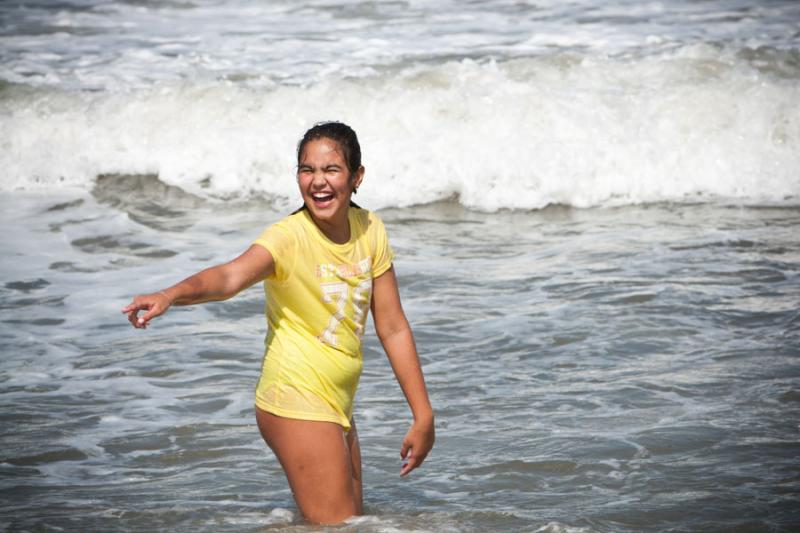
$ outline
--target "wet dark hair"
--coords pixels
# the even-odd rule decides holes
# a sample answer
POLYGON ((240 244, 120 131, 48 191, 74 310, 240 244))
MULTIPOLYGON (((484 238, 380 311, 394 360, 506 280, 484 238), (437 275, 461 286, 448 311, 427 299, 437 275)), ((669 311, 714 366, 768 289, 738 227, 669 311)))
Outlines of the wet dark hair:
MULTIPOLYGON (((303 151, 308 142, 325 138, 334 141, 342 151, 346 163, 348 167, 349 177, 352 178, 361 166, 361 148, 355 131, 347 125, 341 122, 333 121, 321 122, 316 124, 306 132, 299 142, 297 148, 297 162, 299 166, 303 151)), ((292 213, 294 214, 308 208, 304 205, 292 213)), ((359 208, 359 206, 351 200, 349 206, 359 208)), ((354 187, 353 194, 357 193, 354 187)))
POLYGON ((350 177, 354 176, 361 166, 361 151, 359 142, 355 131, 347 125, 340 122, 333 121, 329 122, 321 122, 316 124, 306 132, 298 144, 297 151, 297 161, 299 166, 303 150, 308 142, 325 138, 336 142, 342 152, 348 167, 350 177))

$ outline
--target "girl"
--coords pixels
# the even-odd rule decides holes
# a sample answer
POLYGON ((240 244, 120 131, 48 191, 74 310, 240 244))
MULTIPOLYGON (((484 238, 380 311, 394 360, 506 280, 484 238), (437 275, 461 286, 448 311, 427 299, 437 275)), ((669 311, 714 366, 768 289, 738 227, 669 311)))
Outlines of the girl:
POLYGON ((297 153, 297 180, 304 204, 301 209, 268 228, 242 255, 230 262, 201 271, 175 285, 155 293, 137 296, 123 310, 134 327, 144 329, 152 319, 162 314, 172 305, 186 305, 229 298, 262 279, 266 292, 268 331, 262 373, 256 391, 256 419, 262 436, 282 465, 301 514, 312 523, 332 524, 362 513, 361 459, 356 425, 351 410, 362 367, 361 343, 368 307, 372 311, 375 328, 415 419, 401 444, 400 455, 404 459, 400 474, 404 476, 422 464, 434 444, 434 419, 411 330, 401 306, 392 260, 393 256, 382 222, 376 215, 350 202, 365 174, 356 133, 343 123, 331 122, 314 125, 301 139, 297 153))

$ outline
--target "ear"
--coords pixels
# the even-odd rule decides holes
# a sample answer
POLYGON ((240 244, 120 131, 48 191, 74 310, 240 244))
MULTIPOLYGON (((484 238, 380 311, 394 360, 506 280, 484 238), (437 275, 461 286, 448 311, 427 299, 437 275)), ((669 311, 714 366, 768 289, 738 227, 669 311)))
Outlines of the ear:
POLYGON ((365 168, 362 164, 354 174, 352 181, 353 192, 355 192, 361 184, 363 180, 365 172, 365 168))

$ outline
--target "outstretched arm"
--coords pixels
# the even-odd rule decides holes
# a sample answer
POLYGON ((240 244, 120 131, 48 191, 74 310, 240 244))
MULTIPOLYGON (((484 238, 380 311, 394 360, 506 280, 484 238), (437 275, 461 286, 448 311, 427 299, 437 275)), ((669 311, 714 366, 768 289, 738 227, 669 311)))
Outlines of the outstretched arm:
POLYGON ((391 268, 373 281, 372 310, 376 331, 411 410, 414 418, 414 423, 403 440, 400 452, 401 457, 406 460, 400 474, 404 476, 422 464, 434 444, 435 436, 433 411, 430 404, 419 359, 411 330, 402 308, 394 268, 391 268))
POLYGON ((215 301, 227 299, 253 284, 266 278, 274 272, 274 261, 272 256, 264 247, 252 245, 244 253, 230 262, 203 270, 170 287, 155 293, 136 296, 130 304, 122 309, 133 326, 137 328, 146 328, 150 320, 164 313, 172 305, 187 305, 209 301, 215 301), (144 315, 138 316, 139 311, 146 311, 144 315))

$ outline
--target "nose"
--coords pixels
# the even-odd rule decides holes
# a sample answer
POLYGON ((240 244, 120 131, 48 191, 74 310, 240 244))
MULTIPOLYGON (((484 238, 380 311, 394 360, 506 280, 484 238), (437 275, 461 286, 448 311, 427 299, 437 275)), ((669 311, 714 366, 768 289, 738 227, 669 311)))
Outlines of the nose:
POLYGON ((312 174, 311 182, 312 186, 322 186, 326 185, 325 174, 322 169, 316 169, 312 174))

